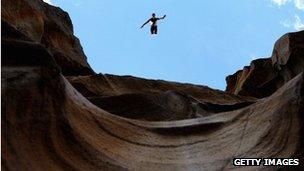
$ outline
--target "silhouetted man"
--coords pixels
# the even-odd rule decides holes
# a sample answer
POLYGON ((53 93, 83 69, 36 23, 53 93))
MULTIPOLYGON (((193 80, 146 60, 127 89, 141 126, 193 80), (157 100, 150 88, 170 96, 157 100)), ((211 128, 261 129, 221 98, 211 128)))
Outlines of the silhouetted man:
POLYGON ((143 28, 146 24, 150 22, 152 23, 151 26, 151 30, 150 28, 151 34, 157 34, 158 29, 157 26, 157 21, 165 18, 166 16, 165 14, 163 17, 159 18, 156 17, 155 13, 153 13, 151 18, 142 25, 141 28, 143 28))

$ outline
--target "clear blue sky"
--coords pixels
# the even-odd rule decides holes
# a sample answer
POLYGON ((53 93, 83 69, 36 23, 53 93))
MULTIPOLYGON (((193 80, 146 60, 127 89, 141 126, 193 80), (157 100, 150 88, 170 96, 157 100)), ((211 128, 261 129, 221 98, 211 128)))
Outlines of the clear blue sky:
POLYGON ((147 78, 200 84, 219 89, 224 89, 226 85, 225 80, 226 76, 235 72, 251 62, 254 58, 267 57, 271 55, 275 40, 285 33, 301 29, 303 25, 304 14, 302 6, 303 0, 297 0, 298 5, 290 0, 192 0, 183 1, 179 0, 90 0, 86 1, 78 0, 51 0, 52 4, 60 7, 69 13, 73 22, 75 34, 80 40, 92 68, 97 72, 121 75, 130 75, 147 78), (139 28, 150 16, 154 12, 159 16, 166 14, 167 18, 159 23, 159 35, 153 37, 149 33, 149 24, 143 29, 139 28))

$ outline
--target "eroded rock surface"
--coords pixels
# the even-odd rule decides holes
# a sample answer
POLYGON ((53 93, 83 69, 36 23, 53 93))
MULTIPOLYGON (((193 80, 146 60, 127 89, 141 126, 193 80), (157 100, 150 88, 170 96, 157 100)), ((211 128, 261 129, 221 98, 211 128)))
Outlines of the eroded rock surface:
POLYGON ((272 56, 271 58, 263 59, 259 59, 252 61, 251 65, 244 67, 244 69, 239 71, 234 74, 229 76, 226 78, 227 86, 226 91, 237 95, 250 96, 260 98, 269 96, 282 86, 287 82, 293 78, 298 74, 304 71, 304 31, 299 31, 301 32, 289 33, 281 37, 275 44, 272 56))
POLYGON ((52 6, 39 0, 3 0, 1 4, 1 17, 2 23, 5 22, 5 26, 18 31, 29 39, 29 40, 43 44, 52 54, 54 58, 61 68, 64 75, 82 75, 93 74, 93 71, 87 62, 87 59, 79 42, 78 38, 73 35, 73 26, 68 14, 64 11, 57 7, 52 6))
MULTIPOLYGON (((235 170, 303 170, 304 148, 303 116, 304 112, 304 78, 301 67, 302 58, 294 54, 301 54, 302 45, 292 46, 293 52, 287 58, 284 50, 279 49, 286 44, 276 43, 275 60, 263 59, 253 61, 247 71, 240 71, 229 79, 229 90, 243 92, 247 95, 261 96, 270 95, 266 98, 258 99, 234 95, 202 86, 169 82, 158 80, 148 80, 129 76, 99 75, 73 76, 66 77, 62 72, 62 67, 53 50, 37 39, 41 36, 38 21, 45 21, 42 16, 49 15, 43 8, 49 8, 41 1, 9 1, 5 0, 2 9, 11 20, 2 20, 2 31, 1 110, 1 169, 9 171, 22 170, 26 171, 95 170, 235 170), (233 167, 232 159, 241 158, 300 158, 300 165, 291 167, 283 166, 233 167), (15 20, 24 24, 25 32, 11 24, 15 20), (285 71, 270 73, 262 77, 257 77, 268 70, 285 71), (19 9, 18 13, 9 13, 13 8, 19 9), (255 85, 247 85, 248 80, 254 81, 255 85), (266 81, 281 78, 279 82, 266 81)), ((68 16, 55 7, 52 11, 54 18, 66 21, 68 16)), ((292 38, 284 38, 282 42, 301 41, 295 32, 292 38)))
POLYGON ((249 98, 233 95, 219 90, 215 90, 208 87, 190 84, 185 84, 160 80, 151 80, 127 76, 104 75, 100 74, 99 75, 83 76, 78 76, 68 77, 68 79, 77 90, 93 103, 111 113, 125 117, 146 120, 175 120, 200 117, 225 111, 234 110, 246 106, 255 102, 255 98, 249 98))
MULTIPOLYGON (((68 81, 53 67, 47 68, 42 64, 38 63, 33 66, 2 66, 2 170, 9 170, 142 170, 211 170, 236 169, 232 164, 232 159, 236 157, 283 157, 303 159, 303 101, 304 89, 303 74, 299 75, 290 81, 269 97, 261 100, 249 106, 236 110, 216 114, 199 118, 175 121, 166 121, 156 122, 127 119, 107 112, 91 103, 71 86, 68 81)), ((283 167, 272 167, 268 168, 261 166, 247 169, 277 169, 283 167)), ((302 163, 292 169, 303 167, 302 163)))

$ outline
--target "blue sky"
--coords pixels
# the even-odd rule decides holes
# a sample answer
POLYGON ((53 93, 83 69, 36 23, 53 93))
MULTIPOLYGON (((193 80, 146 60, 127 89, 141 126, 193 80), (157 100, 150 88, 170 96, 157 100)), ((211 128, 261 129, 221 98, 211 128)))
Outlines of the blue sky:
POLYGON ((73 22, 75 34, 80 40, 92 68, 98 73, 107 73, 121 75, 130 75, 147 78, 200 84, 219 89, 226 89, 225 77, 235 72, 244 66, 249 64, 252 59, 263 57, 269 57, 272 52, 274 42, 284 33, 299 30, 304 28, 304 0, 215 0, 189 0, 185 1, 175 0, 96 0, 83 1, 79 0, 47 0, 53 5, 58 6, 69 13, 73 22), (159 35, 153 37, 149 33, 149 24, 143 29, 139 28, 150 16, 154 12, 159 16, 166 14, 167 18, 159 23, 159 35))

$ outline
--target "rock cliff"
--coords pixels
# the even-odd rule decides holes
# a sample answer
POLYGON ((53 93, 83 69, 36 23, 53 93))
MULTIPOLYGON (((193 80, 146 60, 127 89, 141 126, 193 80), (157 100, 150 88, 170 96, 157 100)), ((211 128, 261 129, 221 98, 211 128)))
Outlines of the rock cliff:
POLYGON ((79 42, 78 38, 73 35, 73 26, 68 14, 64 11, 57 7, 52 6, 38 0, 3 0, 1 6, 1 20, 5 27, 10 27, 15 30, 26 36, 28 40, 39 43, 46 47, 50 52, 60 67, 64 75, 84 75, 93 74, 93 71, 87 62, 87 59, 79 42))
POLYGON ((304 66, 304 31, 299 31, 301 32, 289 33, 281 37, 275 44, 273 52, 271 58, 262 59, 258 59, 251 62, 250 66, 247 66, 242 70, 237 71, 235 74, 231 75, 226 78, 227 86, 226 91, 237 95, 250 96, 259 98, 268 96, 275 92, 279 88, 298 74, 303 72, 304 66))
POLYGON ((94 74, 87 63, 79 42, 72 34, 72 25, 66 12, 37 0, 19 0, 13 1, 3 0, 2 5, 2 44, 1 97, 1 169, 9 171, 25 170, 47 170, 51 171, 68 170, 226 170, 234 169, 241 170, 290 170, 294 169, 303 170, 304 148, 304 87, 303 62, 303 32, 291 33, 284 36, 277 42, 271 59, 259 59, 252 62, 250 66, 227 78, 228 86, 227 90, 236 94, 242 94, 247 96, 236 95, 204 86, 138 78, 130 76, 122 76, 94 74), (234 167, 232 160, 239 157, 248 158, 300 158, 300 165, 291 167, 283 166, 234 167), (58 44, 61 40, 66 43, 65 48, 58 44), (261 99, 253 97, 266 97, 261 99))

